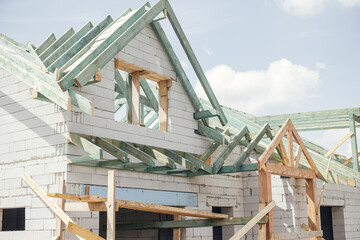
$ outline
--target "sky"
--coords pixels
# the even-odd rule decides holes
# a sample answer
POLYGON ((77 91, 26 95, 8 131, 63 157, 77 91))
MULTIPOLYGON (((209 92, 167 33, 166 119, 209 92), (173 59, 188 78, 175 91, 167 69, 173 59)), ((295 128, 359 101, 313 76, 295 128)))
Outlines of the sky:
MULTIPOLYGON (((257 115, 265 115, 358 107, 360 102, 358 91, 360 84, 360 0, 228 0, 224 1, 206 0, 169 0, 218 99, 221 104, 257 115)), ((0 0, 0 32, 5 34, 23 43, 30 41, 36 45, 40 44, 52 32, 58 37, 72 26, 77 31, 90 20, 94 25, 110 14, 114 19, 129 7, 135 9, 144 4, 144 0, 91 1, 87 0, 71 1, 36 0, 30 1, 10 1, 0 0)), ((199 96, 205 97, 188 60, 167 20, 160 21, 199 96)), ((329 148, 336 144, 349 130, 345 129, 336 131, 324 131, 302 134, 329 148)), ((350 148, 347 142, 338 152, 349 155, 350 148)), ((152 5, 157 1, 149 1, 152 5)))

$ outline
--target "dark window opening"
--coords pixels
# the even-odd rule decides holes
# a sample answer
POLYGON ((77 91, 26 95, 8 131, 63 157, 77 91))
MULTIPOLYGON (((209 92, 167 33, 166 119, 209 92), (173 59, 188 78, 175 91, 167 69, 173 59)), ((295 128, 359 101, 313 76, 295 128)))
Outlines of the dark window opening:
POLYGON ((334 238, 333 230, 332 213, 332 207, 327 207, 321 206, 320 208, 321 224, 321 228, 323 232, 323 238, 327 240, 333 240, 334 238))
POLYGON ((4 231, 21 231, 25 230, 25 208, 17 208, 13 209, 2 209, 2 226, 1 230, 4 231))
MULTIPOLYGON (((115 238, 118 239, 127 238, 125 239, 134 238, 142 238, 162 240, 173 240, 173 229, 161 229, 139 230, 119 230, 121 224, 134 223, 154 221, 169 221, 173 220, 173 216, 171 215, 155 213, 147 212, 125 209, 121 209, 115 213, 115 217, 116 227, 115 238)), ((100 212, 99 221, 99 236, 105 238, 106 238, 107 224, 107 212, 100 212)))
MULTIPOLYGON (((223 234, 222 231, 222 229, 223 231, 222 226, 215 226, 217 227, 213 227, 213 240, 220 240, 224 239, 222 237, 223 234)), ((212 212, 215 213, 222 213, 222 208, 220 207, 212 207, 212 212)))

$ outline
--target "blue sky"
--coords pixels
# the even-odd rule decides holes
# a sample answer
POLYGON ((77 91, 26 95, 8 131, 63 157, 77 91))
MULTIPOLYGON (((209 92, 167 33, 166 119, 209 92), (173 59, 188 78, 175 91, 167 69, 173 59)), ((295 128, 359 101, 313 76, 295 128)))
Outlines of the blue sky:
MULTIPOLYGON (((174 1, 169 0, 194 50, 216 93, 220 103, 258 115, 276 114, 353 107, 358 107, 360 96, 357 92, 360 86, 360 0, 263 0, 241 1, 237 0, 217 1, 190 0, 174 1)), ((10 1, 0 0, 0 32, 5 34, 23 43, 30 41, 36 45, 42 42, 52 32, 58 37, 70 27, 77 30, 89 21, 95 24, 109 14, 116 19, 128 6, 134 9, 144 4, 144 0, 98 1, 10 1)), ((179 57, 200 95, 203 96, 197 84, 196 78, 167 20, 163 20, 162 23, 179 57)), ((316 138, 321 143, 330 147, 338 141, 348 130, 342 131, 328 131, 309 136, 316 138)), ((348 153, 346 145, 341 151, 348 153)))

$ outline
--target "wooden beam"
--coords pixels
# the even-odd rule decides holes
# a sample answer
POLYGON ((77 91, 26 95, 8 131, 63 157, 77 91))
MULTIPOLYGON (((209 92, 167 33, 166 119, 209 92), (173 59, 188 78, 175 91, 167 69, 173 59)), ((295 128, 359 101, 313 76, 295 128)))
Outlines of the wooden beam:
MULTIPOLYGON (((314 179, 305 179, 306 189, 307 208, 308 218, 308 224, 310 231, 316 231, 320 230, 319 219, 319 215, 317 211, 317 198, 316 179, 312 178, 314 179)), ((316 237, 311 237, 310 240, 315 240, 318 238, 316 237)))
POLYGON ((302 152, 301 146, 298 146, 297 150, 295 154, 294 163, 294 167, 298 167, 299 165, 302 152))
MULTIPOLYGON (((58 217, 56 217, 56 221, 55 238, 56 236, 57 240, 61 240, 62 238, 62 232, 63 224, 62 220, 58 217)), ((66 189, 65 181, 64 179, 59 181, 59 192, 63 194, 65 193, 66 189)), ((58 204, 61 209, 64 210, 64 206, 65 200, 63 199, 58 199, 58 204)))
POLYGON ((89 239, 100 240, 104 240, 104 239, 89 231, 75 224, 71 218, 51 199, 50 199, 42 189, 25 173, 24 173, 22 177, 23 179, 29 186, 40 198, 56 215, 58 217, 67 225, 66 230, 67 230, 77 235, 82 238, 89 239))
POLYGON ((226 146, 213 163, 213 173, 216 174, 224 164, 226 159, 237 145, 240 144, 240 140, 247 134, 249 133, 249 131, 247 127, 245 125, 240 131, 229 144, 229 145, 226 146))
POLYGON ((268 124, 265 124, 256 135, 252 138, 251 142, 247 145, 240 155, 235 161, 233 165, 234 168, 237 169, 241 168, 241 166, 255 148, 262 138, 267 132, 270 128, 268 124))
POLYGON ((86 83, 94 74, 97 71, 98 67, 102 68, 139 33, 149 24, 151 23, 154 17, 164 10, 165 6, 165 0, 161 0, 149 9, 146 10, 147 5, 145 4, 137 10, 120 26, 108 37, 98 45, 94 51, 85 58, 62 79, 58 82, 63 86, 64 89, 68 89, 74 82, 75 78, 81 87, 86 84, 86 83))
POLYGON ((203 123, 199 122, 198 123, 198 129, 194 132, 200 135, 206 136, 215 141, 221 144, 223 144, 223 141, 226 145, 229 144, 231 142, 230 137, 226 136, 224 136, 218 131, 212 128, 205 126, 203 123))
POLYGON ((50 34, 35 50, 38 55, 42 54, 52 43, 56 41, 56 37, 55 37, 54 33, 50 34))
POLYGON ((131 74, 132 78, 132 103, 131 107, 132 111, 132 124, 136 125, 140 125, 140 79, 139 72, 134 72, 131 74))
POLYGON ((119 142, 115 142, 113 143, 122 149, 122 150, 135 157, 144 163, 151 167, 154 167, 155 165, 154 158, 137 148, 132 145, 132 144, 120 141, 119 142))
POLYGON ((59 47, 69 39, 75 32, 72 27, 71 28, 67 30, 64 34, 49 46, 43 53, 39 55, 40 59, 43 61, 49 56, 59 47))
MULTIPOLYGON (((189 216, 203 218, 213 218, 224 219, 229 217, 225 214, 220 214, 189 209, 179 208, 160 205, 146 203, 124 200, 116 199, 116 204, 117 202, 119 208, 124 208, 136 210, 167 214, 185 216, 189 216)), ((107 202, 107 198, 103 197, 89 195, 81 196, 70 195, 68 194, 49 193, 48 195, 52 197, 62 198, 75 201, 92 202, 107 202)))
MULTIPOLYGON (((351 157, 345 161, 341 164, 346 165, 348 165, 351 161, 352 163, 353 158, 351 157)), ((358 158, 360 156, 360 152, 358 152, 358 158)))
POLYGON ((116 204, 115 199, 115 170, 111 170, 109 171, 108 172, 108 180, 107 193, 108 195, 106 204, 107 208, 107 240, 115 240, 115 233, 116 231, 115 226, 116 228, 115 221, 116 204))
POLYGON ((158 161, 164 164, 170 168, 173 169, 177 168, 176 167, 175 161, 171 158, 160 152, 155 149, 152 148, 141 144, 140 149, 154 158, 158 161))
POLYGON ((160 104, 159 109, 159 127, 160 131, 168 132, 168 85, 167 81, 160 81, 159 83, 158 81, 159 95, 159 100, 160 104))
MULTIPOLYGON (((219 219, 196 219, 192 220, 170 221, 157 221, 145 222, 126 224, 120 224, 119 227, 120 230, 133 230, 150 229, 179 228, 194 228, 198 227, 217 226, 224 226, 243 225, 247 224, 254 217, 229 217, 231 218, 219 219)), ((260 224, 264 224, 267 222, 267 218, 263 217, 256 223, 260 224)))
POLYGON ((168 57, 169 57, 170 61, 176 72, 182 85, 184 88, 196 112, 200 112, 203 108, 195 91, 191 84, 191 83, 186 74, 179 60, 168 39, 164 31, 159 22, 152 22, 151 25, 156 35, 160 41, 166 52, 168 57))
POLYGON ((84 48, 89 42, 94 41, 94 38, 102 31, 113 22, 113 21, 110 15, 109 15, 94 27, 84 36, 76 43, 61 56, 51 64, 48 68, 49 71, 52 72, 57 68, 63 70, 69 66, 73 63, 89 49, 84 48))
POLYGON ((316 178, 315 172, 314 171, 297 168, 293 167, 285 166, 279 164, 269 163, 268 161, 265 165, 267 171, 272 174, 283 176, 296 178, 301 179, 312 179, 316 178))
POLYGON ((315 237, 322 237, 323 235, 323 231, 302 231, 300 232, 291 232, 279 233, 275 233, 273 234, 271 239, 274 240, 281 240, 294 239, 313 238, 318 239, 315 237))
POLYGON ((352 136, 353 136, 354 132, 350 132, 344 137, 332 148, 323 156, 328 157, 333 153, 344 143, 352 136))
POLYGON ((149 84, 146 79, 142 78, 140 78, 140 83, 141 87, 143 90, 151 105, 152 109, 156 112, 160 111, 159 110, 159 104, 157 99, 153 92, 153 91, 149 85, 149 84))
MULTIPOLYGON (((105 202, 65 202, 64 209, 64 211, 68 212, 75 211, 83 212, 94 211, 107 211, 107 207, 105 202)), ((118 209, 117 205, 116 208, 117 209, 118 209)))
POLYGON ((293 146, 293 142, 292 131, 288 131, 287 135, 288 149, 288 154, 289 154, 288 158, 289 166, 293 166, 294 164, 294 157, 293 146))
POLYGON ((225 115, 212 89, 194 53, 184 32, 171 6, 169 2, 166 3, 166 8, 168 12, 168 18, 181 44, 200 82, 210 102, 213 107, 217 112, 219 116, 219 119, 222 125, 225 126, 227 122, 226 116, 225 115))
MULTIPOLYGON (((173 240, 181 240, 181 228, 173 228, 173 240)), ((181 216, 177 215, 175 215, 173 216, 174 220, 175 221, 181 221, 181 216)))
POLYGON ((200 112, 196 112, 193 114, 193 118, 196 120, 198 120, 206 118, 215 117, 215 116, 217 117, 218 115, 215 109, 208 109, 210 110, 205 110, 200 112))
POLYGON ((134 72, 139 72, 139 75, 144 78, 157 82, 162 81, 171 80, 170 78, 165 76, 143 68, 122 60, 115 58, 115 69, 118 69, 129 73, 130 74, 134 72))
MULTIPOLYGON (((272 198, 271 174, 270 173, 263 170, 258 171, 259 197, 259 203, 262 204, 267 205, 271 202, 273 201, 272 198)), ((266 224, 266 239, 270 239, 274 231, 274 223, 273 210, 269 211, 267 215, 268 217, 268 221, 266 224)))
POLYGON ((211 157, 211 156, 218 148, 220 145, 219 143, 215 142, 213 142, 205 153, 202 154, 199 158, 199 160, 203 162, 207 162, 209 165, 210 163, 206 161, 211 157))
POLYGON ((70 142, 81 148, 85 151, 89 153, 90 155, 99 159, 102 159, 103 157, 103 150, 92 142, 82 137, 75 133, 69 133, 69 137, 68 141, 70 144, 70 142))
POLYGON ((354 114, 349 114, 349 123, 350 131, 354 133, 351 137, 351 143, 353 162, 353 167, 354 171, 359 172, 359 163, 358 154, 357 140, 356 133, 356 127, 355 123, 354 114))
POLYGON ((244 236, 253 226, 257 224, 260 219, 261 219, 272 210, 275 206, 276 205, 274 201, 271 201, 267 206, 260 211, 241 229, 230 238, 230 240, 240 240, 240 238, 244 236))
MULTIPOLYGON (((259 171, 263 167, 265 163, 269 158, 275 149, 279 144, 283 137, 287 131, 289 127, 289 124, 290 120, 288 119, 281 128, 278 132, 274 138, 268 146, 260 157, 258 161, 259 165, 259 171)), ((284 161, 285 163, 285 158, 284 161)))
POLYGON ((43 62, 45 66, 49 66, 50 65, 61 56, 70 48, 80 39, 87 33, 91 30, 93 26, 91 23, 92 22, 89 22, 83 26, 79 31, 74 34, 66 41, 51 53, 43 62))
MULTIPOLYGON (((265 240, 266 238, 266 224, 258 224, 258 240, 265 240)), ((260 203, 259 206, 259 212, 263 209, 264 209, 266 205, 264 203, 260 203)))

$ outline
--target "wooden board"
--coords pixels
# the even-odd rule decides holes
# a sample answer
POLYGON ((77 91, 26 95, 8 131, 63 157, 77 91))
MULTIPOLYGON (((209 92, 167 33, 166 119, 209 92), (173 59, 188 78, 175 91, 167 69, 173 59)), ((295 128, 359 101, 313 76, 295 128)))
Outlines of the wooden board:
MULTIPOLYGON (((204 218, 220 218, 218 219, 228 218, 228 215, 224 214, 220 214, 189 209, 186 209, 166 206, 139 202, 123 200, 116 199, 117 207, 143 211, 168 214, 175 215, 188 216, 204 218)), ((79 196, 64 194, 52 193, 48 193, 48 196, 67 199, 70 200, 86 202, 107 202, 107 198, 95 196, 79 196)))
POLYGON ((162 131, 167 132, 168 128, 168 92, 167 81, 160 81, 159 83, 158 81, 159 93, 159 98, 160 102, 159 111, 159 130, 162 131))
POLYGON ((148 70, 132 64, 125 61, 119 59, 115 59, 115 69, 119 69, 126 72, 130 73, 139 72, 142 77, 156 82, 166 80, 171 80, 170 78, 154 72, 148 70))
MULTIPOLYGON (((317 194, 316 183, 316 179, 307 179, 305 180, 306 186, 306 195, 307 203, 308 221, 309 230, 314 231, 320 230, 319 219, 319 215, 317 211, 317 194)), ((314 237, 311 237, 310 240, 315 240, 318 238, 314 237)))
POLYGON ((259 220, 265 216, 268 212, 272 210, 275 206, 276 205, 274 201, 273 201, 270 203, 264 208, 256 215, 241 229, 229 239, 232 240, 238 240, 243 236, 255 225, 256 225, 259 220))
POLYGON ((323 235, 323 231, 305 231, 301 232, 291 232, 279 233, 275 233, 273 234, 271 239, 274 240, 278 240, 297 239, 309 238, 318 237, 322 237, 323 235))
MULTIPOLYGON (((173 231, 173 240, 181 240, 181 228, 174 228, 173 231)), ((177 215, 174 215, 174 221, 181 221, 181 216, 177 215)))
POLYGON ((111 170, 109 171, 108 172, 108 201, 106 202, 107 212, 107 240, 115 240, 115 213, 116 209, 115 194, 115 170, 111 170))
MULTIPOLYGON (((259 173, 258 181, 259 185, 259 200, 260 204, 264 204, 265 205, 269 204, 272 200, 272 191, 271 178, 271 174, 268 172, 261 170, 259 173)), ((274 231, 274 221, 273 212, 272 210, 267 214, 268 216, 268 221, 266 225, 266 235, 268 239, 269 239, 274 231)))
POLYGON ((269 172, 272 174, 274 174, 282 176, 297 178, 302 179, 311 179, 316 178, 315 173, 315 172, 311 170, 307 170, 293 167, 285 166, 278 164, 271 163, 267 162, 265 165, 268 172, 269 172))

